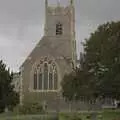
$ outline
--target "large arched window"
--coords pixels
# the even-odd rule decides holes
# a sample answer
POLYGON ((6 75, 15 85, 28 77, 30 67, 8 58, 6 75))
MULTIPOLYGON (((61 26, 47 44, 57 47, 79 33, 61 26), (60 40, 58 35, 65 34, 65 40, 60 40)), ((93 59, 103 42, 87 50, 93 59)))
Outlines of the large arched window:
POLYGON ((45 58, 44 60, 39 62, 36 66, 35 68, 34 66, 34 82, 33 89, 36 90, 43 90, 41 91, 46 90, 53 91, 58 89, 58 76, 57 67, 54 61, 50 60, 49 60, 45 58))

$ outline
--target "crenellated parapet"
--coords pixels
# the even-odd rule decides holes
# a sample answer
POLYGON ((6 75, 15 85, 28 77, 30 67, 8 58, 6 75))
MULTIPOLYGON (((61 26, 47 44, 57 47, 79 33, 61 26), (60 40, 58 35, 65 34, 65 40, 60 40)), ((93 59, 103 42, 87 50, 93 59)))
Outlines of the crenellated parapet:
POLYGON ((56 7, 50 7, 52 6, 48 7, 47 11, 48 15, 64 15, 68 14, 69 11, 70 13, 70 10, 71 12, 70 7, 60 7, 62 6, 56 7))

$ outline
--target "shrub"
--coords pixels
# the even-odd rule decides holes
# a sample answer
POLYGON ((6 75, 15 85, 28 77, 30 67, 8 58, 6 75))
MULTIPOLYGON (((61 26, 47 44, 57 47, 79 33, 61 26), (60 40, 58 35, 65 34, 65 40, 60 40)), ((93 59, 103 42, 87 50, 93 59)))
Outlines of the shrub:
POLYGON ((78 116, 72 116, 74 117, 70 120, 83 120, 78 116))
POLYGON ((86 119, 91 119, 91 117, 92 116, 88 115, 87 114, 86 119))
POLYGON ((18 110, 20 114, 41 114, 46 112, 43 110, 43 106, 39 103, 26 103, 25 105, 21 106, 19 106, 18 110))
POLYGON ((75 114, 73 116, 69 117, 68 116, 68 120, 82 120, 79 115, 75 114))

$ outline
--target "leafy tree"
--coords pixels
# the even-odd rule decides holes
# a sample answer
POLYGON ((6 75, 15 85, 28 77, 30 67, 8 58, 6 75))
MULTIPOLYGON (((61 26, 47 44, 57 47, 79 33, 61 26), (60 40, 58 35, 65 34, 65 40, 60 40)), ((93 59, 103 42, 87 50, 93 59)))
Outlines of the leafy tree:
POLYGON ((69 74, 64 76, 64 78, 62 82, 62 88, 63 92, 62 90, 63 96, 67 101, 71 101, 75 100, 76 101, 80 99, 81 97, 82 96, 88 98, 89 100, 94 97, 95 94, 94 89, 95 88, 93 79, 92 78, 92 74, 89 72, 79 68, 75 68, 77 69, 73 72, 69 74))
POLYGON ((6 107, 10 108, 14 108, 12 107, 15 106, 18 102, 19 104, 19 96, 14 90, 13 92, 14 86, 10 83, 12 83, 13 75, 14 74, 9 72, 11 71, 5 67, 7 66, 3 63, 2 59, 0 62, 0 112, 3 112, 6 107))
POLYGON ((101 96, 106 97, 112 97, 116 99, 120 99, 120 73, 119 75, 120 69, 120 22, 109 22, 107 23, 99 26, 97 30, 95 32, 91 34, 90 38, 85 40, 84 47, 84 53, 80 60, 80 68, 76 70, 68 75, 65 75, 64 80, 63 78, 62 85, 63 95, 66 99, 70 101, 75 100, 79 100, 80 96, 85 96, 89 98, 89 99, 95 97, 101 96))
POLYGON ((88 69, 88 70, 92 72, 94 76, 94 80, 96 83, 96 90, 98 94, 98 95, 112 97, 118 99, 120 98, 120 59, 120 22, 109 22, 107 23, 102 25, 98 27, 98 29, 92 34, 91 35, 89 39, 87 39, 84 45, 85 55, 85 63, 88 69))

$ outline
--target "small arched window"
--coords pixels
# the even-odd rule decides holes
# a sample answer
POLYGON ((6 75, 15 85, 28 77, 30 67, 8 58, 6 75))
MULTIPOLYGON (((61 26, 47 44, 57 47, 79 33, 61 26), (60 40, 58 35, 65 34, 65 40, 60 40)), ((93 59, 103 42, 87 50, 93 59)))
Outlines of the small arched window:
POLYGON ((63 25, 61 23, 57 23, 56 26, 56 35, 62 35, 63 33, 63 25))
POLYGON ((57 90, 58 86, 58 81, 57 70, 55 66, 54 71, 54 89, 57 90))
POLYGON ((37 70, 35 70, 34 73, 34 88, 36 91, 37 87, 37 70))
POLYGON ((44 63, 44 89, 47 90, 48 88, 48 64, 46 63, 44 63))
POLYGON ((53 80, 53 69, 51 65, 50 66, 49 79, 49 89, 52 90, 53 90, 53 83, 54 85, 53 80))
POLYGON ((41 68, 39 68, 39 83, 38 81, 39 85, 39 90, 42 90, 43 81, 42 78, 43 76, 41 68))

